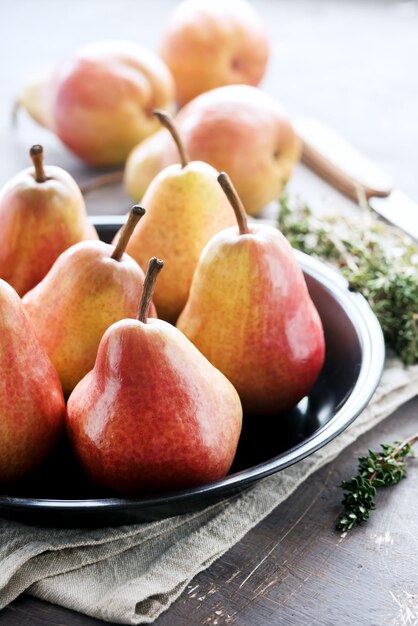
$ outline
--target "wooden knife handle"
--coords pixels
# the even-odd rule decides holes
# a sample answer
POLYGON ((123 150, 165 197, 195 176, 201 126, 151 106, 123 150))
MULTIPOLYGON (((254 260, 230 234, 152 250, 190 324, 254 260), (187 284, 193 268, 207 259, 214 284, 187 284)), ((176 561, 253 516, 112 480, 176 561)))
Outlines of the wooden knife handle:
POLYGON ((357 202, 359 198, 359 189, 362 189, 367 198, 374 196, 385 197, 391 193, 392 187, 391 180, 359 152, 334 131, 317 120, 306 118, 299 118, 294 121, 294 125, 302 143, 302 161, 310 168, 330 184, 357 202))

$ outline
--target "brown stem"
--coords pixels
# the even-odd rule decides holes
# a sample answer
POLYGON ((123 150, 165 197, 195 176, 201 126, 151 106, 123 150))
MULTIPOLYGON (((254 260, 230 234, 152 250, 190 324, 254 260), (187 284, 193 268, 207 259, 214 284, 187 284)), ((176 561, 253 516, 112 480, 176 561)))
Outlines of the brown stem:
POLYGON ((221 172, 217 179, 221 186, 234 210, 238 224, 240 234, 249 234, 250 232, 248 227, 246 211, 229 177, 225 172, 221 172))
POLYGON ((120 261, 125 251, 127 245, 136 225, 146 212, 144 208, 135 204, 130 211, 127 222, 125 224, 122 230, 112 255, 111 254, 111 258, 117 261, 120 261))
POLYGON ((403 441, 398 447, 397 449, 400 451, 401 450, 406 446, 408 445, 412 446, 416 443, 418 442, 418 433, 416 433, 416 434, 403 441))
POLYGON ((164 127, 168 129, 174 140, 179 151, 182 168, 186 166, 190 160, 184 145, 181 139, 177 129, 171 116, 167 112, 160 110, 154 110, 153 113, 159 120, 164 127))
POLYGON ((143 323, 147 323, 149 309, 151 302, 157 277, 164 265, 163 261, 156 258, 157 257, 152 257, 149 262, 143 286, 137 319, 143 323))
POLYGON ((47 180, 44 169, 43 165, 44 155, 42 146, 37 144, 32 146, 30 150, 30 155, 32 159, 35 170, 35 178, 36 182, 41 183, 47 180))
POLYGON ((98 176, 89 180, 83 184, 79 185, 83 196, 90 193, 105 186, 112 185, 112 184, 122 182, 124 174, 122 170, 118 170, 118 171, 106 173, 98 176))

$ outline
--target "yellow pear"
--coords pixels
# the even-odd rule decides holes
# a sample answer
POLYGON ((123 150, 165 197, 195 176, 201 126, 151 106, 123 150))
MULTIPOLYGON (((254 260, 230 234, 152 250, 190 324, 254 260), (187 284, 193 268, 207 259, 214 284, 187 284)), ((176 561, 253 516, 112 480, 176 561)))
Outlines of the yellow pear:
POLYGON ((199 161, 189 161, 177 131, 170 117, 165 112, 154 112, 171 133, 180 153, 181 164, 170 165, 159 173, 152 181, 143 198, 143 202, 147 209, 147 218, 137 225, 127 246, 127 252, 145 269, 150 257, 155 255, 165 260, 165 270, 155 289, 154 301, 160 318, 174 323, 186 304, 193 275, 202 250, 214 234, 234 224, 234 216, 229 204, 217 181, 218 172, 209 164, 199 161))

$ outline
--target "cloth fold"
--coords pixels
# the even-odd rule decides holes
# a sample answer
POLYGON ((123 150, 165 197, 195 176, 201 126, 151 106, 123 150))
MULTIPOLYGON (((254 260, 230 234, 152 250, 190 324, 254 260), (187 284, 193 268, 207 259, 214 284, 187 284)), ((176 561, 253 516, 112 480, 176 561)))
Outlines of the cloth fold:
POLYGON ((332 442, 311 456, 281 472, 259 481, 244 492, 212 505, 202 511, 151 523, 121 527, 90 530, 80 529, 56 529, 32 527, 0 519, 0 608, 4 607, 24 591, 43 599, 106 621, 124 624, 151 623, 178 597, 196 574, 205 569, 237 542, 252 528, 295 491, 298 486, 315 471, 333 459, 346 447, 394 411, 399 406, 416 395, 418 391, 418 366, 404 368, 398 359, 388 359, 381 382, 371 402, 359 418, 343 433, 332 442))

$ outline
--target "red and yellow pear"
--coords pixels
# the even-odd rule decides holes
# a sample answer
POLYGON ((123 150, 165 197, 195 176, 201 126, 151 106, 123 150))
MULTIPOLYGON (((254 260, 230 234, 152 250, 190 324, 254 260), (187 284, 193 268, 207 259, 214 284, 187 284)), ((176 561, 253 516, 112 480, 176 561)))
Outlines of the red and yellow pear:
POLYGON ((173 326, 159 319, 148 319, 148 309, 156 276, 162 266, 162 262, 153 257, 149 263, 137 319, 125 319, 114 324, 106 332, 100 344, 94 368, 77 386, 69 398, 67 409, 67 428, 70 439, 81 464, 92 481, 116 494, 133 496, 188 488, 222 478, 228 471, 235 455, 242 424, 242 409, 238 395, 229 381, 173 326))
POLYGON ((144 272, 131 257, 123 252, 137 222, 146 211, 140 207, 133 207, 116 248, 101 241, 82 242, 71 247, 60 256, 44 279, 23 297, 23 302, 36 330, 38 337, 58 372, 64 392, 68 396, 74 387, 93 366, 99 344, 104 332, 112 323, 127 317, 135 317, 137 310, 137 304, 144 278, 144 272))
POLYGON ((158 125, 151 112, 155 107, 174 108, 174 85, 170 72, 162 60, 154 53, 141 46, 124 41, 103 41, 87 45, 76 51, 72 57, 62 61, 49 71, 27 84, 19 99, 19 104, 26 109, 33 119, 55 133, 68 148, 87 163, 98 166, 108 166, 123 163, 131 149, 140 141, 157 130, 158 125))
POLYGON ((188 301, 176 325, 215 366, 222 371, 238 390, 245 412, 261 415, 286 411, 298 403, 311 389, 322 367, 325 349, 323 329, 319 315, 310 297, 302 271, 296 261, 289 243, 278 229, 263 224, 247 223, 245 210, 228 177, 223 172, 219 177, 219 181, 229 198, 236 214, 238 226, 224 230, 213 237, 204 250, 194 275, 188 301))
MULTIPOLYGON (((180 110, 175 119, 185 148, 191 159, 203 161, 210 164, 218 171, 228 171, 249 214, 257 216, 270 201, 277 200, 284 186, 291 176, 300 156, 300 142, 293 128, 290 118, 278 101, 262 90, 246 85, 231 85, 211 90, 197 97, 180 110)), ((124 184, 128 194, 137 202, 142 198, 151 180, 165 167, 176 161, 176 154, 167 131, 162 129, 133 149, 128 158, 124 174, 124 184)))
POLYGON ((34 329, 15 290, 4 281, 0 280, 0 369, 1 373, 0 398, 0 484, 4 485, 19 479, 34 470, 50 453, 59 439, 64 424, 65 404, 59 378, 50 360, 38 340, 34 329))
POLYGON ((155 111, 156 115, 169 130, 177 146, 181 163, 169 166, 160 172, 151 183, 143 198, 143 202, 147 209, 147 218, 138 224, 127 246, 127 252, 145 269, 148 259, 154 254, 165 260, 165 269, 157 283, 154 298, 159 317, 167 321, 174 323, 186 303, 193 274, 202 250, 211 237, 216 233, 234 223, 234 218, 227 200, 217 182, 218 173, 212 166, 200 161, 189 161, 178 133, 170 117, 165 112, 155 111))
POLYGON ((8 181, 0 192, 0 233, 1 237, 0 256, 0 277, 10 283, 21 296, 32 288, 42 280, 60 254, 75 243, 85 240, 98 238, 95 228, 88 222, 84 201, 79 188, 73 178, 63 169, 53 166, 43 166, 43 146, 35 145, 30 150, 33 166, 21 172, 8 181))
POLYGON ((160 53, 171 71, 176 85, 176 99, 181 106, 202 93, 222 85, 241 84, 258 85, 264 75, 269 55, 269 44, 266 30, 258 14, 246 0, 190 0, 186 0, 175 7, 162 36, 160 53))

